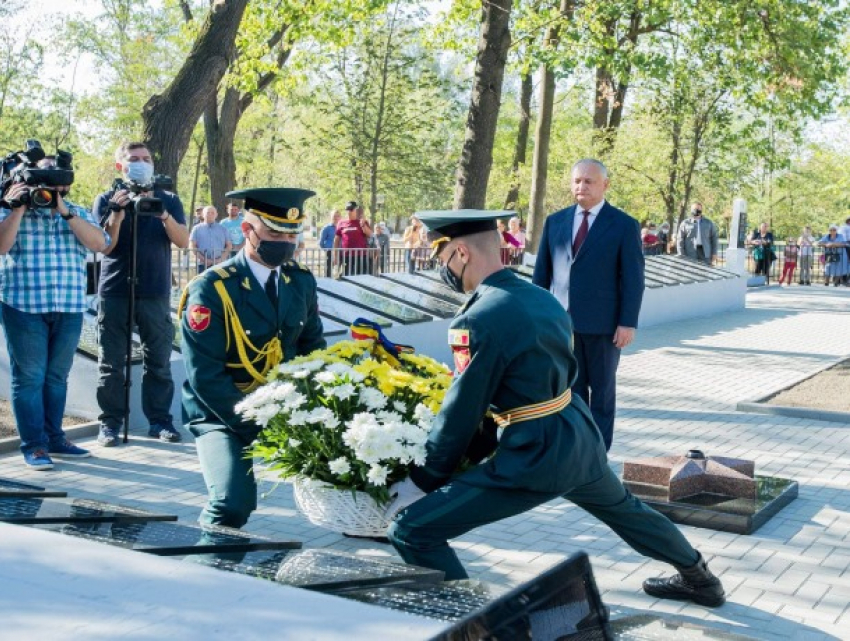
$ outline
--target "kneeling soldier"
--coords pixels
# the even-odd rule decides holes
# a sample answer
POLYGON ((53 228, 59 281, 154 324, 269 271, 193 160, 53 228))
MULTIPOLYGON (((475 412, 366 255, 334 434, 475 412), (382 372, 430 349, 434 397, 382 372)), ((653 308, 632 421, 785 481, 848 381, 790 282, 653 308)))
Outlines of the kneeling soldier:
POLYGON ((585 403, 569 390, 576 378, 577 363, 572 351, 572 324, 565 310, 550 293, 525 281, 502 266, 496 220, 511 212, 425 212, 415 214, 429 229, 444 281, 459 292, 471 292, 471 297, 451 323, 448 339, 455 359, 455 376, 428 439, 425 464, 412 467, 410 477, 390 488, 396 497, 386 513, 398 513, 387 534, 405 562, 444 571, 446 580, 464 579, 468 575, 447 542, 479 526, 522 513, 562 495, 612 528, 628 544, 641 554, 672 564, 680 572, 669 579, 649 579, 643 589, 654 597, 687 600, 715 608, 726 600, 720 581, 710 573, 704 560, 672 522, 631 495, 609 468, 603 439, 585 403), (488 460, 455 476, 462 459, 480 460, 491 454, 488 460))
POLYGON ((247 243, 237 255, 194 279, 186 288, 178 310, 187 378, 183 388, 183 420, 196 438, 196 446, 209 496, 200 518, 201 523, 241 527, 256 507, 256 488, 251 459, 245 459, 243 451, 257 436, 260 426, 239 416, 233 407, 266 379, 266 375, 282 362, 326 346, 317 304, 316 282, 311 272, 293 261, 297 235, 304 225, 303 202, 315 192, 301 189, 268 188, 229 192, 226 197, 245 199, 245 213, 242 230, 247 243))

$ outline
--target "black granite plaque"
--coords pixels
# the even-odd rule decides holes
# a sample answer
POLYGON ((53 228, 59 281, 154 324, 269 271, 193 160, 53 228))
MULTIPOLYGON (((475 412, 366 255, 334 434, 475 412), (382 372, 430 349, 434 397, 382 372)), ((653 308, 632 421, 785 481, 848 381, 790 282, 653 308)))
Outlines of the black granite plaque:
POLYGON ((199 526, 182 523, 155 521, 124 523, 80 523, 40 525, 36 527, 62 533, 66 535, 95 541, 114 546, 146 552, 162 556, 178 556, 211 552, 246 552, 264 550, 288 550, 301 548, 301 542, 279 541, 229 528, 208 526, 199 526))
POLYGON ((600 598, 587 555, 579 553, 461 618, 448 629, 430 641, 466 641, 470 639, 512 640, 517 639, 602 641, 614 638, 608 623, 608 611, 600 598))
POLYGON ((623 482, 630 492, 655 509, 663 513, 674 522, 703 528, 742 534, 751 534, 756 531, 773 516, 798 496, 798 483, 794 480, 755 475, 757 499, 736 498, 705 492, 673 501, 666 500, 667 488, 641 483, 623 482))
POLYGON ((31 497, 2 497, 0 501, 0 522, 21 524, 81 523, 147 521, 177 521, 177 516, 160 514, 84 499, 74 499, 31 497))
POLYGON ((672 265, 680 266, 684 263, 697 268, 702 274, 710 274, 727 279, 737 278, 738 274, 723 268, 678 255, 669 254, 667 255, 662 255, 647 257, 647 262, 651 264, 657 263, 662 264, 666 263, 672 265))
MULTIPOLYGON (((335 297, 327 295, 320 290, 318 294, 318 305, 320 316, 327 318, 346 327, 350 326, 356 319, 364 316, 364 309, 335 297)), ((377 323, 383 327, 389 327, 394 324, 390 319, 375 313, 371 313, 368 318, 377 323)), ((318 279, 319 284, 320 282, 331 279, 318 279)))
POLYGON ((206 554, 199 550, 183 557, 185 561, 197 563, 223 570, 262 578, 297 587, 325 592, 336 592, 342 590, 377 585, 400 584, 408 582, 433 583, 440 582, 444 576, 442 572, 389 561, 339 552, 312 549, 299 551, 285 550, 267 550, 242 553, 230 553, 226 552, 206 554))
POLYGON ((450 289, 438 279, 436 281, 430 278, 425 278, 418 273, 401 273, 384 273, 379 277, 392 283, 399 284, 444 300, 459 307, 467 301, 468 296, 454 291, 450 289))
POLYGON ((0 478, 0 497, 49 497, 62 498, 67 496, 67 492, 49 491, 42 487, 0 478))
POLYGON ((371 275, 350 276, 350 280, 361 287, 390 298, 397 300, 429 314, 442 318, 451 318, 456 312, 459 306, 436 297, 424 293, 415 289, 371 275))
POLYGON ((365 603, 443 621, 457 621, 483 608, 499 594, 492 586, 476 581, 453 581, 440 584, 425 584, 413 583, 405 585, 376 587, 338 592, 339 596, 365 603))
POLYGON ((409 306, 391 298, 378 294, 370 290, 360 287, 349 281, 341 281, 330 279, 321 279, 318 283, 319 292, 329 295, 362 308, 363 312, 361 315, 369 316, 373 313, 377 313, 399 323, 407 324, 425 322, 433 320, 432 316, 421 312, 409 306))

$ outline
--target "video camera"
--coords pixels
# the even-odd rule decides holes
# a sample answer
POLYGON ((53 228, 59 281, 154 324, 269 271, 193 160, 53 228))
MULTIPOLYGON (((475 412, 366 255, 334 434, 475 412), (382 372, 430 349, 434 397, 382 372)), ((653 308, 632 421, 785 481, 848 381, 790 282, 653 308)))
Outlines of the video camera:
MULTIPOLYGON (((141 216, 160 216, 165 212, 164 205, 161 199, 142 195, 155 189, 159 189, 165 191, 173 189, 173 181, 169 176, 158 174, 153 177, 152 182, 145 184, 140 184, 134 181, 124 181, 118 178, 113 185, 113 191, 126 190, 133 194, 129 203, 124 209, 130 214, 134 213, 141 216)), ((119 211, 123 208, 116 203, 110 203, 109 207, 111 211, 119 211)))
POLYGON ((0 200, 0 206, 15 208, 23 205, 44 208, 56 208, 58 200, 57 187, 74 184, 74 174, 72 164, 73 156, 69 152, 58 150, 56 156, 56 167, 39 168, 38 163, 45 158, 45 153, 38 140, 26 140, 25 150, 11 153, 0 161, 0 199, 4 196, 8 189, 15 183, 24 183, 29 188, 13 201, 0 200))

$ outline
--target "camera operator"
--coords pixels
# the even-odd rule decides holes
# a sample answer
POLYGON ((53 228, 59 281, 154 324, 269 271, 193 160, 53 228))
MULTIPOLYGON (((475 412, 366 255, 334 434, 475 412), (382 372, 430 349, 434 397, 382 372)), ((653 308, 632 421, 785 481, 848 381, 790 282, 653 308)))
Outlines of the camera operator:
MULTIPOLYGON (((82 328, 83 314, 86 309, 86 251, 103 251, 110 242, 109 236, 96 225, 88 212, 66 200, 70 185, 60 185, 46 191, 51 207, 38 207, 33 204, 32 187, 23 182, 12 182, 1 196, 10 207, 0 207, 0 299, 11 369, 11 399, 25 463, 34 470, 48 470, 53 468, 52 457, 88 458, 89 452, 68 442, 62 427, 67 391, 67 381, 82 328)), ((47 156, 38 162, 38 169, 56 169, 55 157, 47 156)))
POLYGON ((118 431, 124 419, 125 409, 124 383, 127 346, 130 263, 132 248, 132 215, 137 217, 137 253, 134 321, 141 339, 143 360, 142 407, 149 424, 148 436, 168 442, 179 442, 182 435, 174 428, 170 411, 174 393, 170 364, 174 328, 170 312, 171 244, 183 249, 189 245, 183 206, 176 194, 154 187, 154 168, 151 153, 142 142, 125 142, 116 150, 115 165, 122 177, 111 190, 97 197, 93 210, 94 216, 114 240, 104 256, 99 286, 100 306, 98 321, 100 332, 99 376, 97 398, 101 410, 99 444, 106 447, 118 445, 118 431), (160 209, 143 205, 152 198, 160 209))

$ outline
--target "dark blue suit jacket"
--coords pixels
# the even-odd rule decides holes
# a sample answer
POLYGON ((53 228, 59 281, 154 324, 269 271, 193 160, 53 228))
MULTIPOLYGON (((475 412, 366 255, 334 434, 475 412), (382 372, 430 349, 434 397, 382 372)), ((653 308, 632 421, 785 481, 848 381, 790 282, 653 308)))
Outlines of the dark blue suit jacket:
POLYGON ((636 328, 644 290, 644 262, 639 224, 635 219, 606 202, 600 211, 577 255, 572 257, 572 232, 576 206, 572 206, 552 214, 545 221, 533 275, 533 282, 550 291, 563 304, 567 302, 575 333, 613 335, 618 326, 636 328), (566 269, 570 264, 569 277, 566 269))

